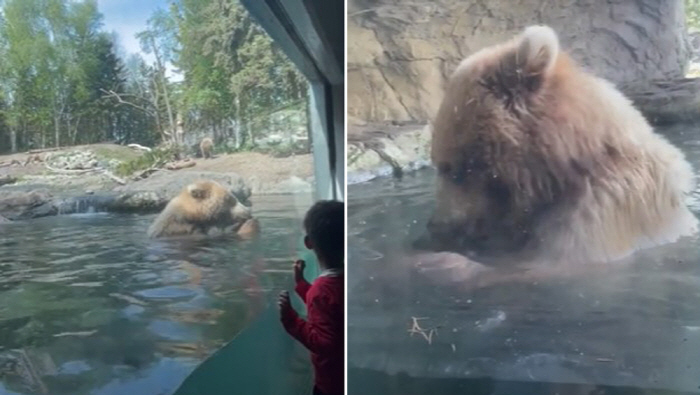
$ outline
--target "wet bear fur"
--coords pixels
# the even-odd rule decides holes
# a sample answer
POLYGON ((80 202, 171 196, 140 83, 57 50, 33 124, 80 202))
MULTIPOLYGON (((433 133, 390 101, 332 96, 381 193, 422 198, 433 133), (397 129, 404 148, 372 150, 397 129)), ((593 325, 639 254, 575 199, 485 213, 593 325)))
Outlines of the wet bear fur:
POLYGON ((193 183, 184 188, 179 195, 173 198, 159 215, 148 229, 148 236, 152 238, 198 234, 234 233, 247 237, 254 236, 260 230, 257 220, 252 217, 251 209, 238 201, 235 196, 220 184, 209 180, 201 180, 193 183))
POLYGON ((415 244, 435 250, 486 256, 520 254, 524 257, 579 261, 610 261, 622 258, 637 250, 670 242, 697 232, 698 221, 685 204, 686 195, 694 189, 693 170, 681 151, 653 131, 643 116, 622 93, 609 82, 580 69, 566 53, 561 52, 558 37, 549 26, 532 26, 510 41, 481 50, 463 60, 449 80, 443 101, 433 122, 431 156, 438 173, 435 210, 428 224, 427 237, 415 244))

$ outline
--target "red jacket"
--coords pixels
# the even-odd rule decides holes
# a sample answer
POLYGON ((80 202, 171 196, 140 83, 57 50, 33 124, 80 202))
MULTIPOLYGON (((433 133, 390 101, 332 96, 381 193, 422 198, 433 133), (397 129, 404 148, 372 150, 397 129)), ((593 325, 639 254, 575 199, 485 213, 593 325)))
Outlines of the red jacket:
POLYGON ((289 309, 282 319, 282 323, 289 334, 305 346, 311 353, 311 358, 314 369, 315 384, 319 391, 327 395, 342 395, 344 390, 344 278, 343 274, 335 275, 325 275, 321 274, 311 285, 303 279, 296 284, 295 290, 307 306, 307 321, 302 320, 293 309, 289 309))

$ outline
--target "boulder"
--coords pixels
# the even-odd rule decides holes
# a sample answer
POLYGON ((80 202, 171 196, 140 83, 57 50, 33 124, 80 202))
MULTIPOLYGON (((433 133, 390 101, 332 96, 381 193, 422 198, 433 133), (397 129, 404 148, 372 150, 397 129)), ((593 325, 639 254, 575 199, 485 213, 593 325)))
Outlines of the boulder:
POLYGON ((392 175, 399 178, 406 172, 420 169, 430 165, 430 127, 425 125, 410 126, 380 126, 374 127, 368 126, 361 128, 355 127, 348 130, 347 165, 347 183, 352 184, 368 181, 377 177, 392 175))
POLYGON ((632 90, 649 88, 648 81, 684 78, 691 52, 686 30, 683 0, 656 1, 634 0, 600 2, 595 0, 536 0, 510 1, 438 0, 430 2, 402 2, 395 0, 349 0, 348 5, 348 66, 348 119, 359 121, 380 122, 394 120, 428 122, 440 103, 446 78, 463 58, 474 51, 512 37, 528 25, 544 23, 553 27, 560 36, 562 46, 577 61, 598 74, 632 90))
POLYGON ((12 184, 18 181, 17 180, 16 178, 9 175, 4 175, 6 176, 0 176, 0 186, 11 184, 12 184))
POLYGON ((52 203, 53 197, 47 190, 34 190, 30 191, 14 190, 4 191, 0 196, 0 215, 10 220, 18 220, 35 218, 53 215, 56 215, 58 211, 56 206, 52 203))
POLYGON ((665 125, 682 122, 692 122, 700 119, 700 78, 681 78, 677 79, 650 81, 647 85, 625 86, 621 87, 638 108, 642 110, 651 124, 658 125, 665 125))

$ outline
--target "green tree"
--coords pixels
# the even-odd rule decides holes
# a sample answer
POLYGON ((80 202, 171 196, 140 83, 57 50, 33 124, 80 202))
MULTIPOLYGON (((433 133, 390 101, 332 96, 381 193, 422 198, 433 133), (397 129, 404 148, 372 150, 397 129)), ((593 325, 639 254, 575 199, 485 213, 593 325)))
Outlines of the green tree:
POLYGON ((688 28, 692 31, 700 31, 700 0, 685 0, 685 6, 686 20, 688 28))

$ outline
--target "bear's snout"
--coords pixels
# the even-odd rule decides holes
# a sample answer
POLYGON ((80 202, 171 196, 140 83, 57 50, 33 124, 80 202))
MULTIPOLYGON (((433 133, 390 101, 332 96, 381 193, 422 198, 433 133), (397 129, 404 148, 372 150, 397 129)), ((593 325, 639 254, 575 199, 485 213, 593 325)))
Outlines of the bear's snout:
POLYGON ((232 218, 244 221, 252 218, 252 209, 239 202, 231 209, 232 218))

